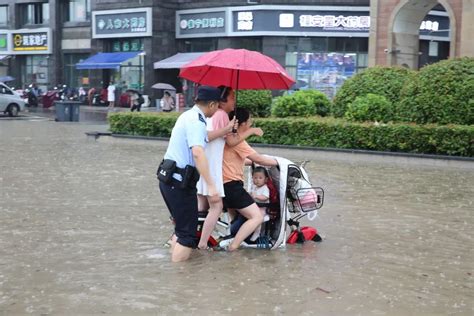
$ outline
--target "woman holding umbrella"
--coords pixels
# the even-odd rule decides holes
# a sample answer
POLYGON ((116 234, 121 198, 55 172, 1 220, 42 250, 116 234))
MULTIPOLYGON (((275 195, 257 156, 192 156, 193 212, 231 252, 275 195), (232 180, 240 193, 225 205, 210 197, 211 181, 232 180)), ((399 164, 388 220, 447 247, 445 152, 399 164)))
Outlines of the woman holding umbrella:
MULTIPOLYGON (((245 131, 223 135, 221 131, 224 130, 230 126, 234 126, 237 122, 229 120, 229 113, 234 111, 236 99, 235 98, 235 92, 233 89, 221 86, 221 99, 219 104, 219 108, 212 118, 208 119, 207 125, 209 142, 204 150, 209 160, 209 164, 211 175, 215 183, 221 198, 224 197, 224 191, 222 169, 224 146, 233 147, 240 143, 251 135, 262 136, 264 132, 259 128, 249 128, 245 131)), ((223 207, 222 199, 210 199, 206 182, 201 178, 197 183, 198 201, 198 208, 200 212, 208 210, 208 214, 206 217, 198 246, 199 249, 207 249, 207 242, 221 214, 223 207)))
POLYGON ((169 91, 165 91, 164 94, 164 96, 162 100, 163 102, 162 106, 162 110, 165 112, 171 112, 175 107, 175 103, 169 91))

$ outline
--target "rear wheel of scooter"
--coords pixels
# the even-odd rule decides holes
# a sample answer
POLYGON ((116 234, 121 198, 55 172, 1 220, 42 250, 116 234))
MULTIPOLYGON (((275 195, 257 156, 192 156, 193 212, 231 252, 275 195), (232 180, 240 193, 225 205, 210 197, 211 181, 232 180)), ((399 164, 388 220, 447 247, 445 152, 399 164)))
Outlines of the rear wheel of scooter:
POLYGON ((7 111, 10 117, 14 117, 18 116, 19 110, 19 106, 15 104, 11 104, 10 106, 9 104, 7 111))

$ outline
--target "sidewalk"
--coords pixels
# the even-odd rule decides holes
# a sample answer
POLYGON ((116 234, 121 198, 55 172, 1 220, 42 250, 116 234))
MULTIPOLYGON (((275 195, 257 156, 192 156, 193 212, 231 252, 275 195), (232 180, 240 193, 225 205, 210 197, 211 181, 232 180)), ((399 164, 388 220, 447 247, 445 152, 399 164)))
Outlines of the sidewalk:
MULTIPOLYGON (((92 121, 107 122, 107 115, 109 112, 113 113, 120 112, 127 112, 131 110, 129 108, 121 107, 115 107, 111 111, 108 107, 96 106, 80 105, 80 121, 92 121)), ((54 106, 47 108, 40 107, 27 107, 24 112, 27 116, 30 113, 34 113, 35 115, 49 118, 54 120, 56 116, 55 110, 54 106)), ((141 112, 158 112, 159 110, 155 107, 142 107, 141 112)))

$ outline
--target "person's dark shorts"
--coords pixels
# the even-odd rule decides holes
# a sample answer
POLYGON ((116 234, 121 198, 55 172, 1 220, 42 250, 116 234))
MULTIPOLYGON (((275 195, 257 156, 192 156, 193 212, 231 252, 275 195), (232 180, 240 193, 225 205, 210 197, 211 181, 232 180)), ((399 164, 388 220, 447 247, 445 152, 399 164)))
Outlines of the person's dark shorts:
POLYGON ((177 242, 185 247, 196 248, 198 243, 197 233, 198 219, 197 189, 183 189, 179 188, 180 182, 174 179, 173 178, 171 184, 166 184, 160 181, 159 184, 160 190, 166 204, 175 222, 175 233, 177 237, 177 242))
POLYGON ((224 190, 225 196, 223 199, 223 203, 226 208, 241 209, 245 208, 255 203, 254 199, 250 195, 244 188, 244 183, 241 181, 232 181, 230 182, 224 183, 224 190))

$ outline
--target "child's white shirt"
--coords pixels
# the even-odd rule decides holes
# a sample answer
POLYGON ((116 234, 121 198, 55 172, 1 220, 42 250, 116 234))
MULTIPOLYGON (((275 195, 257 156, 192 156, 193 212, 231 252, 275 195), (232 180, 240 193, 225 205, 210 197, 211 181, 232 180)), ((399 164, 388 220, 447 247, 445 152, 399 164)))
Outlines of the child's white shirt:
POLYGON ((259 200, 258 201, 258 202, 263 203, 267 203, 271 202, 269 200, 270 194, 268 186, 265 184, 264 186, 258 187, 254 185, 252 185, 252 193, 255 195, 262 195, 266 197, 267 199, 263 201, 259 200))

